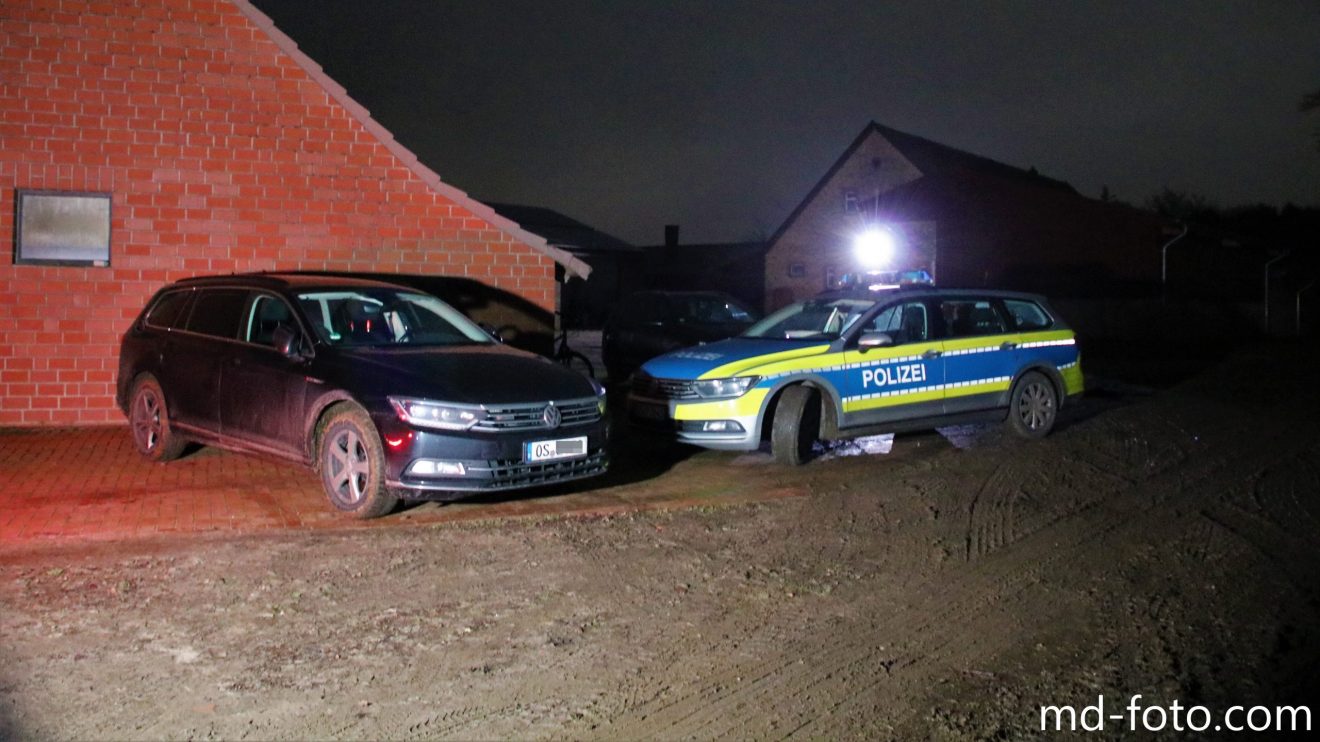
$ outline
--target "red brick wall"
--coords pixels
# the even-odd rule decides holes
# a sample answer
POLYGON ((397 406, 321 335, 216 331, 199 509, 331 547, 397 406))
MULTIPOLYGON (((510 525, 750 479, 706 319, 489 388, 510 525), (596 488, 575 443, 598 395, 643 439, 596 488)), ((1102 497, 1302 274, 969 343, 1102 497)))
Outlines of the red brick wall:
POLYGON ((103 268, 14 265, 12 248, 0 254, 0 426, 115 422, 123 418, 112 404, 118 339, 148 296, 162 284, 187 275, 279 269, 387 272, 470 277, 516 294, 547 310, 554 309, 554 262, 428 184, 229 0, 2 0, 0 18, 0 235, 13 236, 15 188, 103 191, 112 193, 111 266, 103 268))

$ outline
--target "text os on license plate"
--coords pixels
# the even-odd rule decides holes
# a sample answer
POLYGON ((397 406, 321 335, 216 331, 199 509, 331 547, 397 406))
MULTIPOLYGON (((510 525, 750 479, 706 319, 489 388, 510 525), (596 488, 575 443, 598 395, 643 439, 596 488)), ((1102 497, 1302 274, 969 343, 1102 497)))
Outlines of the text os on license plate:
POLYGON ((524 448, 524 459, 528 462, 535 462, 583 456, 587 454, 587 436, 581 436, 572 438, 527 442, 524 448))

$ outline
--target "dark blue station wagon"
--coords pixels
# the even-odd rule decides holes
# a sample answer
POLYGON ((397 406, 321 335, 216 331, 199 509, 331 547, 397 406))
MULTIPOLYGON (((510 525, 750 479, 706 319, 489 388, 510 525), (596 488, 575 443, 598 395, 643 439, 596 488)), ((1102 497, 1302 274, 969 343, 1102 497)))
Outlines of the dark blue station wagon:
POLYGON ((402 499, 456 499, 470 493, 530 487, 603 474, 607 466, 604 390, 592 380, 535 355, 504 346, 456 310, 433 296, 388 283, 311 274, 251 274, 186 279, 158 291, 122 338, 116 401, 129 418, 135 446, 141 454, 158 462, 177 458, 189 441, 271 455, 316 468, 332 506, 353 517, 368 518, 388 513, 402 499))

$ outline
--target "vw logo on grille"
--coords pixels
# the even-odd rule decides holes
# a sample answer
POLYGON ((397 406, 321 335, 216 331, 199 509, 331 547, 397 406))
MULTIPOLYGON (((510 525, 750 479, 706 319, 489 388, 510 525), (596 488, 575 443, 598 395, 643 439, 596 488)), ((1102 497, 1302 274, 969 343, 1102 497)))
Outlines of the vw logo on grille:
POLYGON ((543 411, 542 416, 542 420, 546 427, 552 429, 556 428, 562 423, 562 417, 561 413, 555 405, 549 403, 543 411))

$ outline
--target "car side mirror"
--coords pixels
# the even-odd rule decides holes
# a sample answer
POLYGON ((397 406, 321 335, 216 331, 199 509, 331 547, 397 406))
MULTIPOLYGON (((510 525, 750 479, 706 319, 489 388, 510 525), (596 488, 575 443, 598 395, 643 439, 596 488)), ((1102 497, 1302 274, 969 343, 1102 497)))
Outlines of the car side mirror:
POLYGON ((279 351, 284 357, 293 358, 299 356, 299 333, 293 329, 286 325, 280 325, 273 330, 271 345, 279 351))
POLYGON ((858 347, 863 350, 890 346, 894 344, 894 340, 892 336, 887 333, 879 332, 864 332, 860 337, 858 343, 858 347))

